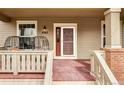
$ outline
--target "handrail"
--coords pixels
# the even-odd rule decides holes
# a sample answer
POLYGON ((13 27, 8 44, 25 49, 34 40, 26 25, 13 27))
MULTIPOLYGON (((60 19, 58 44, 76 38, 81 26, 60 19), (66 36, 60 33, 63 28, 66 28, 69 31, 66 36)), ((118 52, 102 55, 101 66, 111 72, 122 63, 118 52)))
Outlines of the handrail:
POLYGON ((97 82, 95 83, 100 84, 104 84, 102 85, 106 84, 110 84, 108 85, 113 84, 111 85, 117 84, 115 85, 119 84, 115 77, 109 68, 106 62, 105 61, 104 55, 104 51, 93 51, 93 53, 91 61, 92 61, 91 66, 91 74, 94 73, 93 76, 95 73, 95 76, 97 80, 97 82))

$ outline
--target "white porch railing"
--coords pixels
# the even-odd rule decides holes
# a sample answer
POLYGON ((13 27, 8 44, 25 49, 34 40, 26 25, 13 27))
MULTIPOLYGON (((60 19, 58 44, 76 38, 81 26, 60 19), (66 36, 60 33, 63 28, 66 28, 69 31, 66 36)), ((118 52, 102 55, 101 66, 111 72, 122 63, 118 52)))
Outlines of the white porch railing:
POLYGON ((0 72, 11 72, 15 75, 16 75, 20 72, 34 72, 38 73, 36 72, 41 72, 45 73, 44 84, 51 84, 52 80, 52 71, 53 53, 52 51, 48 51, 32 50, 17 50, 19 51, 11 50, 2 50, 4 51, 0 51, 0 72))
POLYGON ((110 85, 119 84, 115 77, 109 68, 106 62, 105 61, 105 55, 104 51, 93 51, 93 54, 91 60, 92 64, 91 62, 91 74, 95 76, 96 78, 96 84, 105 85, 110 85))

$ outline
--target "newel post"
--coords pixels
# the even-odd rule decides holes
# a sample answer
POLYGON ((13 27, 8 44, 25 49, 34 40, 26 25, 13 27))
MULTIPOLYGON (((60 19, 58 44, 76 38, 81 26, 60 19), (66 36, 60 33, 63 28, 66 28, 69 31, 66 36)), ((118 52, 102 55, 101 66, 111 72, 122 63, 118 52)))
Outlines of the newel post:
POLYGON ((47 55, 46 69, 45 72, 44 84, 47 85, 51 85, 52 84, 52 80, 53 70, 52 72, 53 66, 53 51, 49 51, 47 55))
POLYGON ((95 70, 94 71, 94 66, 95 62, 94 64, 95 59, 93 53, 91 55, 91 70, 90 74, 94 76, 94 74, 93 74, 95 70))

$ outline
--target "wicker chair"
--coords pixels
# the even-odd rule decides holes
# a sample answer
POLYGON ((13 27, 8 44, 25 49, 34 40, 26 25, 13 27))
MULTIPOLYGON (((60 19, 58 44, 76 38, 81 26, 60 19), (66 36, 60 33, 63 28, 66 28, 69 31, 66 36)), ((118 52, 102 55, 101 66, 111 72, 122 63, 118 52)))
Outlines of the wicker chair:
POLYGON ((44 36, 36 36, 35 39, 35 49, 48 50, 49 50, 49 43, 48 39, 44 36))
POLYGON ((11 36, 7 38, 4 44, 4 49, 8 49, 6 50, 14 48, 19 49, 19 37, 17 36, 11 36))
MULTIPOLYGON (((7 38, 5 42, 4 47, 0 47, 0 50, 5 50, 14 49, 12 48, 16 49, 20 49, 19 44, 19 37, 17 36, 11 36, 7 38)), ((35 46, 35 49, 48 50, 49 50, 49 42, 47 38, 43 36, 38 36, 34 37, 35 41, 34 39, 35 46)))

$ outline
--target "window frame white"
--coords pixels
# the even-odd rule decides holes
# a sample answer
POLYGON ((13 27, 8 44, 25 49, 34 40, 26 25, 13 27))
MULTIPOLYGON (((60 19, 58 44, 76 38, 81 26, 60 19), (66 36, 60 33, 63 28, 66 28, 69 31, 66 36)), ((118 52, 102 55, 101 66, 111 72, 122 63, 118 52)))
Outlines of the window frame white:
POLYGON ((22 37, 32 37, 37 36, 37 21, 31 20, 26 21, 28 20, 18 20, 16 21, 17 27, 16 25, 17 29, 17 36, 22 37), (35 24, 35 28, 32 36, 20 36, 19 24, 35 24))
MULTIPOLYGON (((103 41, 104 38, 106 38, 106 34, 105 37, 103 33, 104 33, 104 28, 103 27, 105 23, 105 21, 103 19, 101 22, 101 48, 105 48, 103 45, 104 42, 103 41)), ((105 44, 105 46, 106 46, 106 45, 105 44)))

